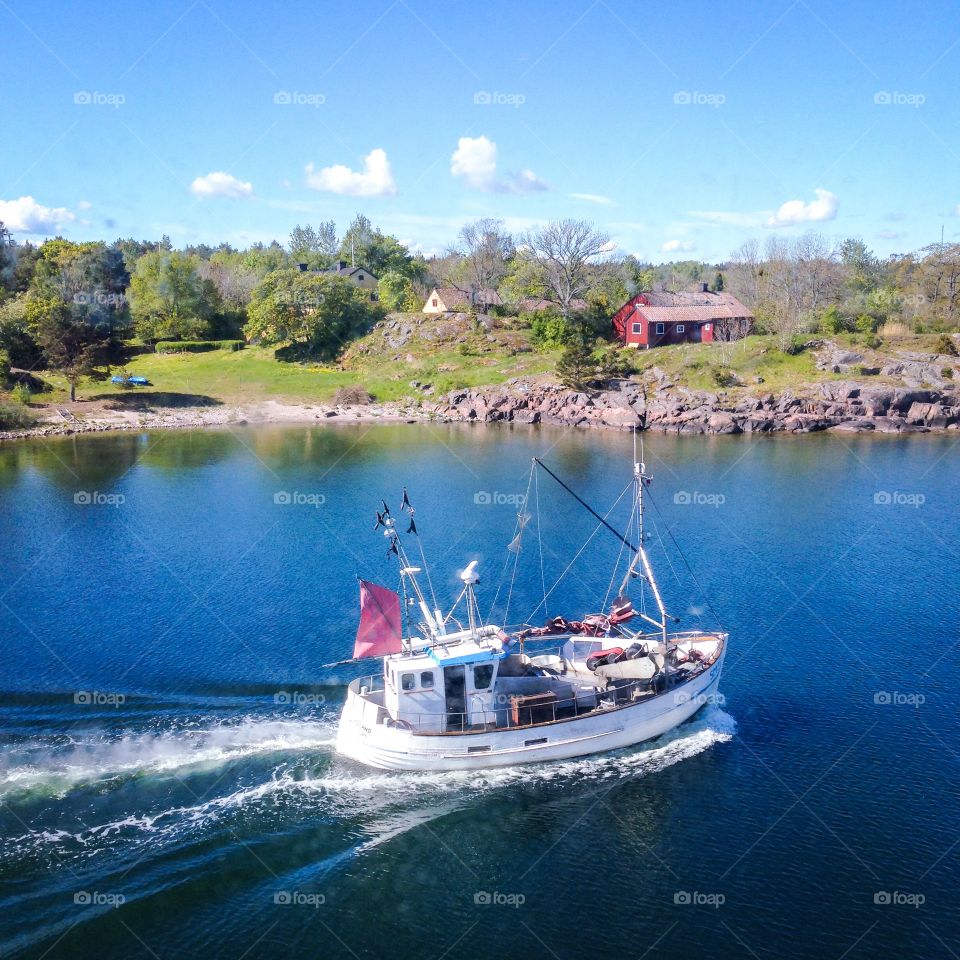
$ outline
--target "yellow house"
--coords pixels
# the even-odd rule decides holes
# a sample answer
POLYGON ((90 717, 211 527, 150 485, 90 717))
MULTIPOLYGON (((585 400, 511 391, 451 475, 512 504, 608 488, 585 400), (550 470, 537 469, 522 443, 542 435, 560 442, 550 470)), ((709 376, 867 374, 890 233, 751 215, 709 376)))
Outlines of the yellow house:
POLYGON ((465 291, 452 287, 439 287, 432 290, 425 303, 422 312, 429 315, 437 315, 447 313, 464 313, 476 310, 485 311, 488 307, 502 305, 502 300, 494 289, 480 290, 472 289, 465 291))

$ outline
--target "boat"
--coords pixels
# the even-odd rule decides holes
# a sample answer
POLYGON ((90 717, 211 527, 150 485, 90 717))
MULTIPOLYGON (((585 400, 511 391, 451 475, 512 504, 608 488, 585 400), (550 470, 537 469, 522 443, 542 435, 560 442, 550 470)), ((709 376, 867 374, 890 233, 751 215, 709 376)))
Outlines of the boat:
MULTIPOLYGON (((398 518, 383 501, 376 522, 400 568, 398 591, 360 580, 360 621, 352 658, 338 664, 377 660, 381 669, 349 683, 335 741, 338 754, 378 769, 417 771, 469 770, 561 760, 628 747, 656 738, 684 723, 707 704, 716 700, 729 635, 721 630, 678 629, 679 618, 669 615, 647 551, 644 511, 651 479, 635 452, 632 478, 621 498, 631 493, 631 516, 624 534, 593 508, 539 458, 534 458, 531 475, 543 470, 621 542, 621 562, 627 566, 618 593, 606 611, 574 620, 557 616, 538 626, 529 623, 507 626, 483 621, 478 603, 479 565, 473 560, 459 573, 460 594, 445 616, 436 602, 411 502, 405 489, 398 518), (407 538, 417 541, 420 563, 411 562, 407 538), (636 605, 628 594, 633 585, 641 587, 636 605), (397 524, 410 516, 405 534, 397 524)), ((529 481, 509 550, 514 553, 513 577, 530 518, 531 485, 529 481)))

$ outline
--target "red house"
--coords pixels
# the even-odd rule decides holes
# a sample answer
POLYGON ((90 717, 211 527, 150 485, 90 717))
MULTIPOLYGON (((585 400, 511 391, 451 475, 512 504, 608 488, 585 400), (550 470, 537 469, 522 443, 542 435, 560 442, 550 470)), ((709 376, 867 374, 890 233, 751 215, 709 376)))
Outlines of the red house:
POLYGON ((724 292, 711 293, 703 283, 700 291, 694 292, 649 291, 636 294, 614 314, 612 321, 617 336, 625 346, 645 349, 666 344, 729 341, 742 338, 750 332, 753 324, 753 315, 734 295, 724 292))

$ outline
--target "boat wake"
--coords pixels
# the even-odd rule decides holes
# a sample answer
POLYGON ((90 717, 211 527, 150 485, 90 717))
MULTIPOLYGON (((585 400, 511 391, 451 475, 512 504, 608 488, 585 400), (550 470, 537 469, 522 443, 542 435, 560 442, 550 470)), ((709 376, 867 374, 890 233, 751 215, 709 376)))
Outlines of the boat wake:
POLYGON ((712 705, 684 725, 642 747, 539 765, 454 772, 372 772, 333 754, 334 721, 254 721, 159 736, 122 738, 109 743, 78 744, 40 766, 6 768, 0 781, 19 790, 45 790, 48 796, 60 796, 78 786, 125 776, 159 777, 254 756, 271 765, 269 775, 248 783, 229 782, 229 791, 193 803, 161 804, 158 809, 133 811, 93 824, 87 810, 80 825, 48 823, 4 840, 1 862, 22 858, 86 858, 120 848, 165 847, 242 829, 245 835, 257 839, 301 826, 335 822, 366 838, 355 849, 358 854, 417 827, 420 823, 476 802, 478 797, 520 785, 525 789, 631 780, 653 774, 732 739, 736 726, 734 718, 712 705), (276 764, 268 755, 277 751, 297 754, 276 764))
POLYGON ((280 720, 250 717, 176 726, 163 730, 126 731, 119 733, 87 732, 29 739, 6 746, 0 757, 0 801, 7 802, 30 795, 62 798, 72 790, 117 781, 136 776, 159 775, 212 767, 247 757, 286 751, 316 751, 332 746, 335 730, 329 720, 280 720))

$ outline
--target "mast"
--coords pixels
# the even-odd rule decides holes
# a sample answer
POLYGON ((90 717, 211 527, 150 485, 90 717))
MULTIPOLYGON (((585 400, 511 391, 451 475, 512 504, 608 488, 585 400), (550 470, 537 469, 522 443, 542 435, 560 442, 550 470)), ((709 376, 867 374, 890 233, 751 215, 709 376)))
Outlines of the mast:
POLYGON ((438 614, 432 612, 417 580, 416 575, 422 569, 411 564, 402 543, 394 518, 386 514, 381 521, 384 527, 384 536, 391 542, 390 551, 396 554, 400 563, 400 574, 410 586, 424 619, 423 625, 429 635, 428 639, 432 642, 436 642, 444 633, 442 621, 438 614))
POLYGON ((650 483, 652 478, 646 474, 645 463, 636 457, 636 437, 634 433, 634 462, 633 467, 638 527, 638 542, 635 554, 621 584, 620 593, 624 594, 631 578, 635 575, 638 564, 642 566, 644 578, 649 585, 660 615, 660 621, 655 620, 643 613, 639 613, 641 617, 661 632, 665 656, 668 648, 667 627, 669 616, 666 611, 658 585, 644 545, 646 538, 644 527, 644 502, 643 495, 644 485, 650 483))

